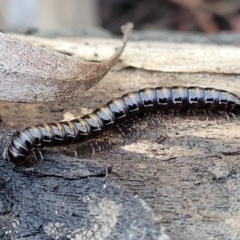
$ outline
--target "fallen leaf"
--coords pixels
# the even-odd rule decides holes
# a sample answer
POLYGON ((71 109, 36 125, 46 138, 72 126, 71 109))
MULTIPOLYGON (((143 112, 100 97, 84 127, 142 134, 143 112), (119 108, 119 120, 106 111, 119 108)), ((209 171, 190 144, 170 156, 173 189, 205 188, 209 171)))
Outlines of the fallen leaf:
POLYGON ((85 92, 99 82, 116 63, 123 51, 133 28, 133 23, 126 23, 122 29, 124 34, 121 46, 116 51, 112 57, 105 61, 99 62, 88 62, 78 58, 72 57, 47 49, 35 46, 29 43, 5 34, 0 33, 0 100, 19 102, 47 102, 77 96, 81 93, 85 92))

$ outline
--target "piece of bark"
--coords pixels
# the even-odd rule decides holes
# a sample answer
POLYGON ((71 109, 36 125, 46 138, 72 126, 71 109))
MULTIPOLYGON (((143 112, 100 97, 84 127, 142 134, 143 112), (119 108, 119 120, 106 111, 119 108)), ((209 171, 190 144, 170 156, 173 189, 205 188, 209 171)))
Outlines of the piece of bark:
POLYGON ((44 102, 73 97, 84 92, 99 82, 116 63, 123 50, 130 35, 133 25, 130 22, 123 27, 124 36, 122 44, 111 57, 104 61, 99 63, 89 62, 72 57, 42 48, 34 46, 26 42, 5 34, 0 33, 0 99, 2 100, 18 102, 44 102))
MULTIPOLYGON (((126 50, 120 58, 124 67, 131 67, 148 70, 161 72, 192 73, 208 72, 209 73, 236 74, 240 74, 240 69, 239 60, 240 50, 238 46, 208 44, 188 43, 165 42, 147 41, 139 41, 134 42, 130 42, 127 47, 126 50)), ((90 61, 101 61, 106 60, 111 52, 111 49, 117 44, 117 40, 112 39, 88 38, 81 39, 75 38, 43 39, 36 37, 19 35, 21 36, 18 36, 36 45, 38 45, 57 51, 66 53, 90 61)))
MULTIPOLYGON (((164 233, 158 221, 154 219, 154 215, 152 211, 143 200, 126 192, 126 191, 114 183, 112 179, 105 176, 107 168, 91 160, 67 157, 61 154, 53 152, 49 154, 44 152, 45 161, 41 161, 33 166, 28 168, 17 168, 5 161, 0 157, 0 182, 1 186, 0 209, 0 236, 1 240, 16 239, 32 240, 37 239, 86 239, 88 240, 133 239, 152 240, 150 239, 168 240, 169 238, 164 233)), ((1 148, 7 144, 7 137, 1 139, 1 148)), ((0 128, 0 132, 4 134, 4 129, 0 128)))

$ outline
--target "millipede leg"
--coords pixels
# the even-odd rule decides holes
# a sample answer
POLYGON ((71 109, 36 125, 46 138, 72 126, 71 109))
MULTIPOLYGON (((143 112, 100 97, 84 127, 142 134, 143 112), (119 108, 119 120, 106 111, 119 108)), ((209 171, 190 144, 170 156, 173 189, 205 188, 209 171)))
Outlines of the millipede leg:
POLYGON ((34 158, 36 161, 37 159, 37 157, 35 151, 32 151, 31 154, 34 158))
POLYGON ((126 137, 126 136, 122 130, 121 126, 119 125, 118 124, 117 128, 121 134, 123 136, 121 137, 126 137))
POLYGON ((94 142, 96 146, 99 150, 100 151, 102 151, 102 149, 100 145, 99 145, 97 141, 94 141, 94 142))
POLYGON ((6 149, 5 147, 2 155, 4 160, 6 160, 6 155, 8 148, 6 146, 6 149))
POLYGON ((234 119, 235 121, 236 119, 236 117, 234 113, 230 112, 229 113, 234 119))
POLYGON ((162 122, 163 126, 166 126, 166 122, 164 116, 163 114, 161 119, 162 119, 162 121, 160 120, 159 119, 160 123, 162 122))
POLYGON ((40 154, 40 159, 43 160, 44 158, 41 151, 39 150, 38 149, 39 156, 40 154))
POLYGON ((89 144, 92 150, 92 154, 94 157, 95 154, 95 150, 91 141, 89 144))
POLYGON ((161 123, 158 117, 155 117, 155 122, 154 122, 157 127, 159 127, 161 123))

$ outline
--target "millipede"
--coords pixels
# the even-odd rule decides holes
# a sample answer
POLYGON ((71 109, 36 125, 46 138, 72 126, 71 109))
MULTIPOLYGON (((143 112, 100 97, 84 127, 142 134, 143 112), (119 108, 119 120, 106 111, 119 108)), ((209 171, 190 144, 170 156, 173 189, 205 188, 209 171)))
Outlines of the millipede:
POLYGON ((191 112, 196 111, 219 111, 235 113, 240 112, 240 99, 235 95, 227 91, 213 88, 205 88, 194 86, 186 87, 182 86, 164 87, 146 88, 140 90, 127 93, 110 101, 106 104, 98 108, 92 112, 82 117, 67 121, 39 124, 25 129, 14 136, 8 148, 8 154, 11 161, 16 165, 22 165, 26 163, 33 150, 37 148, 41 148, 49 146, 67 145, 77 143, 81 143, 96 137, 105 131, 113 129, 116 125, 135 117, 147 113, 173 111, 191 112))

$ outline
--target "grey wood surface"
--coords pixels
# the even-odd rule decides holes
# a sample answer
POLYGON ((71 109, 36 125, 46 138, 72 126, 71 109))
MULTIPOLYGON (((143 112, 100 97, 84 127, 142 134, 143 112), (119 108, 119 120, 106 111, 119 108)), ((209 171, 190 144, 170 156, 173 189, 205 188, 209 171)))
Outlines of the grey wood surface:
MULTIPOLYGON (((2 225, 2 237, 17 236, 24 234, 26 240, 28 230, 37 239, 56 239, 56 235, 76 237, 78 233, 80 237, 93 227, 93 222, 97 221, 96 228, 105 238, 92 238, 95 239, 131 239, 129 231, 133 234, 132 240, 141 235, 145 239, 164 239, 162 228, 171 239, 179 240, 226 239, 240 239, 240 200, 240 159, 239 116, 229 116, 217 114, 187 115, 170 114, 166 115, 154 115, 132 121, 121 127, 124 137, 118 129, 106 134, 92 142, 94 153, 88 143, 70 147, 45 149, 42 153, 46 160, 38 163, 28 170, 15 168, 5 160, 1 161, 2 209, 1 219, 2 225), (118 219, 114 227, 102 218, 103 212, 96 208, 101 205, 103 209, 112 209, 108 214, 118 219), (104 179, 105 169, 110 166, 113 171, 104 179), (104 232, 99 230, 98 223, 106 228, 104 232), (128 234, 128 238, 122 238, 121 234, 128 234), (77 158, 73 158, 75 150, 78 154, 77 158), (87 174, 96 175, 85 179, 87 174), (107 230, 109 234, 107 238, 105 236, 107 230), (91 195, 90 200, 85 197, 91 195)), ((44 121, 62 120, 65 112, 79 116, 129 91, 137 90, 144 87, 154 87, 164 85, 194 85, 214 87, 230 91, 240 96, 238 72, 234 72, 238 67, 235 61, 231 73, 206 71, 192 72, 164 72, 133 67, 110 72, 99 84, 77 98, 64 101, 37 105, 1 103, 1 116, 6 127, 20 129, 25 126, 44 121)), ((5 147, 10 139, 12 133, 2 129, 2 146, 5 147)), ((207 58, 205 64, 210 64, 207 58)))
MULTIPOLYGON (((170 239, 163 233, 159 222, 154 217, 152 209, 140 198, 129 193, 117 184, 112 178, 107 176, 110 168, 88 159, 73 158, 59 153, 59 149, 55 151, 44 152, 44 160, 27 167, 16 167, 1 158, 0 177, 1 188, 0 209, 0 239, 32 239, 121 239, 154 239, 165 240, 170 239)), ((1 146, 3 147, 7 145, 8 134, 1 128, 1 146)))

